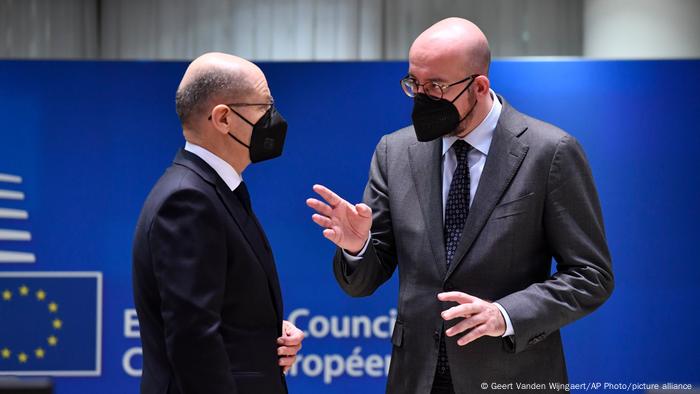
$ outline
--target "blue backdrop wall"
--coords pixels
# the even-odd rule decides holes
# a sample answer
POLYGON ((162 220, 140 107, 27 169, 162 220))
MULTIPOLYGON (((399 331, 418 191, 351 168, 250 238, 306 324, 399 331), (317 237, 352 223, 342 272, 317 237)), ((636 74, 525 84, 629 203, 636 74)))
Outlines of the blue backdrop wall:
MULTIPOLYGON (((143 199, 184 141, 174 109, 174 92, 187 64, 155 62, 0 62, 0 293, 0 374, 56 375, 57 393, 136 393, 141 363, 130 282, 130 255, 133 230, 143 199)), ((565 348, 571 383, 700 383, 696 335, 700 330, 700 263, 697 252, 700 212, 700 131, 696 117, 700 110, 700 61, 495 61, 491 75, 492 87, 519 110, 557 125, 576 136, 586 149, 601 197, 617 282, 615 294, 598 312, 563 329, 565 348)), ((278 107, 290 123, 285 153, 280 159, 252 166, 244 173, 257 211, 274 248, 284 293, 286 315, 308 333, 301 359, 288 378, 291 393, 383 392, 390 344, 386 337, 396 313, 397 283, 393 280, 368 299, 351 299, 340 291, 331 274, 332 246, 321 235, 304 203, 314 183, 325 183, 350 200, 360 200, 373 148, 382 135, 410 123, 411 102, 402 92, 398 82, 408 68, 404 62, 385 63, 262 63, 278 107)))

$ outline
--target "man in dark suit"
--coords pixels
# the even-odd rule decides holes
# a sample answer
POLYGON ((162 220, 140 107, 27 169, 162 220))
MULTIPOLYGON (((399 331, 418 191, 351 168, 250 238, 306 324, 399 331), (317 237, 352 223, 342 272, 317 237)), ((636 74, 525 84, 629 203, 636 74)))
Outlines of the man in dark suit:
POLYGON ((133 287, 143 349, 142 393, 204 393, 208 394, 261 393, 287 393, 284 373, 294 362, 304 334, 283 319, 282 298, 273 256, 267 239, 252 209, 249 194, 240 175, 250 163, 273 158, 281 154, 287 127, 286 123, 276 110, 263 73, 257 66, 239 57, 211 52, 200 57, 190 64, 177 91, 176 106, 187 143, 153 188, 144 205, 136 229, 133 253, 133 287))
POLYGON ((363 204, 351 204, 320 184, 313 187, 326 202, 311 198, 306 203, 316 210, 312 220, 324 228, 323 235, 339 247, 334 260, 334 272, 339 285, 351 296, 369 296, 399 268, 398 318, 392 336, 393 349, 387 388, 387 393, 473 393, 499 389, 491 384, 544 384, 528 387, 537 393, 551 390, 549 384, 568 382, 559 328, 593 311, 609 297, 613 289, 613 277, 599 202, 587 160, 578 142, 562 130, 520 113, 490 89, 488 75, 490 52, 486 38, 474 23, 453 17, 432 26, 418 37, 409 51, 409 73, 401 82, 406 95, 414 98, 413 125, 383 137, 374 152, 363 204), (556 273, 549 275, 553 258, 557 260, 556 273))

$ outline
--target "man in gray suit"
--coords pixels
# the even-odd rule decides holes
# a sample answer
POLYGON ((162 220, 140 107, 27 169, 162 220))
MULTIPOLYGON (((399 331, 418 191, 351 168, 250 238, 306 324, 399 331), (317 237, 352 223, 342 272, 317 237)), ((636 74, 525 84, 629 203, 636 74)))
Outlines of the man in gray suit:
POLYGON ((609 297, 613 289, 613 276, 598 197, 587 160, 580 145, 572 136, 549 124, 521 114, 491 90, 488 75, 490 52, 486 38, 476 25, 463 19, 450 18, 433 25, 416 39, 409 52, 409 73, 401 82, 406 95, 414 98, 413 125, 382 137, 374 153, 363 203, 352 205, 321 184, 313 188, 326 202, 311 198, 306 203, 316 211, 312 219, 324 228, 323 235, 339 247, 333 263, 336 279, 345 292, 354 297, 369 296, 399 268, 398 318, 392 336, 393 350, 387 388, 387 393, 474 393, 486 390, 528 388, 536 392, 554 391, 550 385, 568 381, 559 328, 593 311, 609 297), (550 274, 553 257, 557 262, 555 274, 550 274))

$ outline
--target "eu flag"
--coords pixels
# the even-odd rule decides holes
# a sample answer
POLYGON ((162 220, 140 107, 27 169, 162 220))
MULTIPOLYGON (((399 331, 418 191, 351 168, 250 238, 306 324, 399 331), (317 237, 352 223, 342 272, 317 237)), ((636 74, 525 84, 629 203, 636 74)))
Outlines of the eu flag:
POLYGON ((100 272, 0 272, 0 375, 98 376, 100 372, 101 342, 101 309, 102 277, 100 272))

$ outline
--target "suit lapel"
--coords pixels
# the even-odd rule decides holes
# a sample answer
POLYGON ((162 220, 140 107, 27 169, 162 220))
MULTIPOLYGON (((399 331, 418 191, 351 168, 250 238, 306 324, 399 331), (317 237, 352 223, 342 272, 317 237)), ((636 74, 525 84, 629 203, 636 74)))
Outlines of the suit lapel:
POLYGON ((431 248, 434 256, 437 270, 441 278, 446 275, 446 268, 445 247, 443 229, 442 200, 442 140, 438 139, 432 142, 424 143, 419 142, 409 147, 409 160, 416 189, 431 248))
POLYGON ((221 179, 217 179, 216 188, 217 192, 245 238, 253 250, 267 277, 269 288, 273 296, 278 319, 281 320, 282 310, 281 292, 273 257, 261 226, 253 213, 249 214, 243 204, 221 179))
POLYGON ((277 274, 273 257, 263 231, 254 214, 248 214, 243 204, 209 165, 197 156, 183 149, 177 154, 174 163, 185 166, 195 172, 214 187, 218 195, 254 253, 258 262, 262 267, 266 275, 270 291, 273 298, 278 320, 282 321, 282 298, 277 274))
POLYGON ((489 217, 519 168, 528 151, 528 146, 516 138, 527 129, 523 117, 504 101, 502 112, 497 125, 474 200, 470 208, 468 217, 457 248, 454 259, 449 271, 445 277, 445 281, 455 270, 459 266, 484 226, 489 217))

